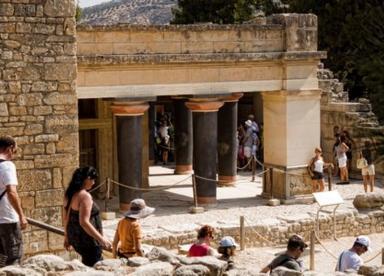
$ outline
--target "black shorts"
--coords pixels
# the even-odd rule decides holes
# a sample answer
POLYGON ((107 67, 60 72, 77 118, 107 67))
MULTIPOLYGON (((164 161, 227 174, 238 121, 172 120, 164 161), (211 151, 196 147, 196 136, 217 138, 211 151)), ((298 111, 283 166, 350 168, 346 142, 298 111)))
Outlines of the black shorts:
POLYGON ((312 180, 320 180, 324 178, 324 174, 319 172, 314 171, 313 173, 312 180))
POLYGON ((18 262, 21 258, 23 253, 23 249, 22 236, 20 227, 18 223, 6 223, 4 224, 0 224, 0 266, 11 265, 18 262))
POLYGON ((103 260, 102 253, 102 249, 100 246, 96 245, 94 246, 80 246, 74 247, 74 248, 77 253, 81 255, 83 264, 88 266, 91 267, 96 263, 99 261, 103 260))

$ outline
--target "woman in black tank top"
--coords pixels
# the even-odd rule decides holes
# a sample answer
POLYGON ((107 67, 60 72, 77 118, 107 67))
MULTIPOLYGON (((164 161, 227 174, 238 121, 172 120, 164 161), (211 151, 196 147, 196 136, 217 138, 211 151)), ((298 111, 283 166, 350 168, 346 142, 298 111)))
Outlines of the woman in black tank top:
POLYGON ((102 229, 102 225, 99 213, 99 208, 93 201, 91 196, 88 191, 92 187, 97 176, 96 170, 92 167, 78 168, 74 173, 71 181, 65 193, 64 219, 65 233, 65 241, 64 246, 68 249, 71 245, 75 250, 76 252, 82 256, 82 262, 88 266, 92 266, 97 262, 102 259, 102 249, 105 248, 107 249, 111 247, 111 243, 103 237, 102 229))

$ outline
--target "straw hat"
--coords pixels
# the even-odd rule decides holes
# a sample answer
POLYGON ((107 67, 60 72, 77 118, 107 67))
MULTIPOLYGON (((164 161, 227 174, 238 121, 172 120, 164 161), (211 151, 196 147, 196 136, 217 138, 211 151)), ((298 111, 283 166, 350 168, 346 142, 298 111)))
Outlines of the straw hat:
POLYGON ((127 211, 124 215, 125 217, 137 219, 144 218, 148 216, 154 212, 156 208, 148 207, 143 199, 135 199, 130 202, 130 210, 127 211))

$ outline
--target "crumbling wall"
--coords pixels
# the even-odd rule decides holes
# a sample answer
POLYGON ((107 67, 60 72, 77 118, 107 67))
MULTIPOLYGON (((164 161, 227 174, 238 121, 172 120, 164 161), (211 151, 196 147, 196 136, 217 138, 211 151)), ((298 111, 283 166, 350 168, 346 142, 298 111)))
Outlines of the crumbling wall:
POLYGON ((348 98, 348 93, 344 89, 343 84, 338 80, 334 78, 333 74, 330 70, 324 69, 321 64, 318 71, 319 87, 322 91, 321 106, 321 139, 324 156, 327 161, 332 161, 333 157, 333 146, 335 142, 334 128, 339 127, 340 131, 344 129, 348 131, 353 141, 352 148, 352 168, 351 172, 352 176, 357 176, 361 177, 361 171, 356 168, 356 160, 360 151, 364 149, 364 145, 365 141, 371 141, 376 171, 376 175, 384 175, 384 126, 380 125, 377 118, 373 112, 369 100, 362 98, 355 102, 350 102, 348 98))
MULTIPOLYGON (((78 162, 78 130, 76 84, 76 43, 75 5, 74 0, 0 0, 0 135, 8 134, 16 138, 19 148, 15 162, 18 170, 19 184, 18 189, 22 202, 22 206, 27 216, 58 226, 62 226, 62 203, 64 186, 78 162)), ((29 227, 24 234, 25 253, 29 254, 38 251, 53 251, 62 247, 62 241, 59 237, 40 229, 29 227)))

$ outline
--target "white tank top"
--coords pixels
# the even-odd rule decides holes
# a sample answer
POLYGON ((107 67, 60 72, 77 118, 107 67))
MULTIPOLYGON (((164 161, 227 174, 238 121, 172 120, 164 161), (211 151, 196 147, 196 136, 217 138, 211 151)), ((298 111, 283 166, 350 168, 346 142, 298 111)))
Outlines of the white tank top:
POLYGON ((321 173, 323 173, 323 171, 324 161, 320 159, 317 159, 314 163, 314 171, 321 173))

